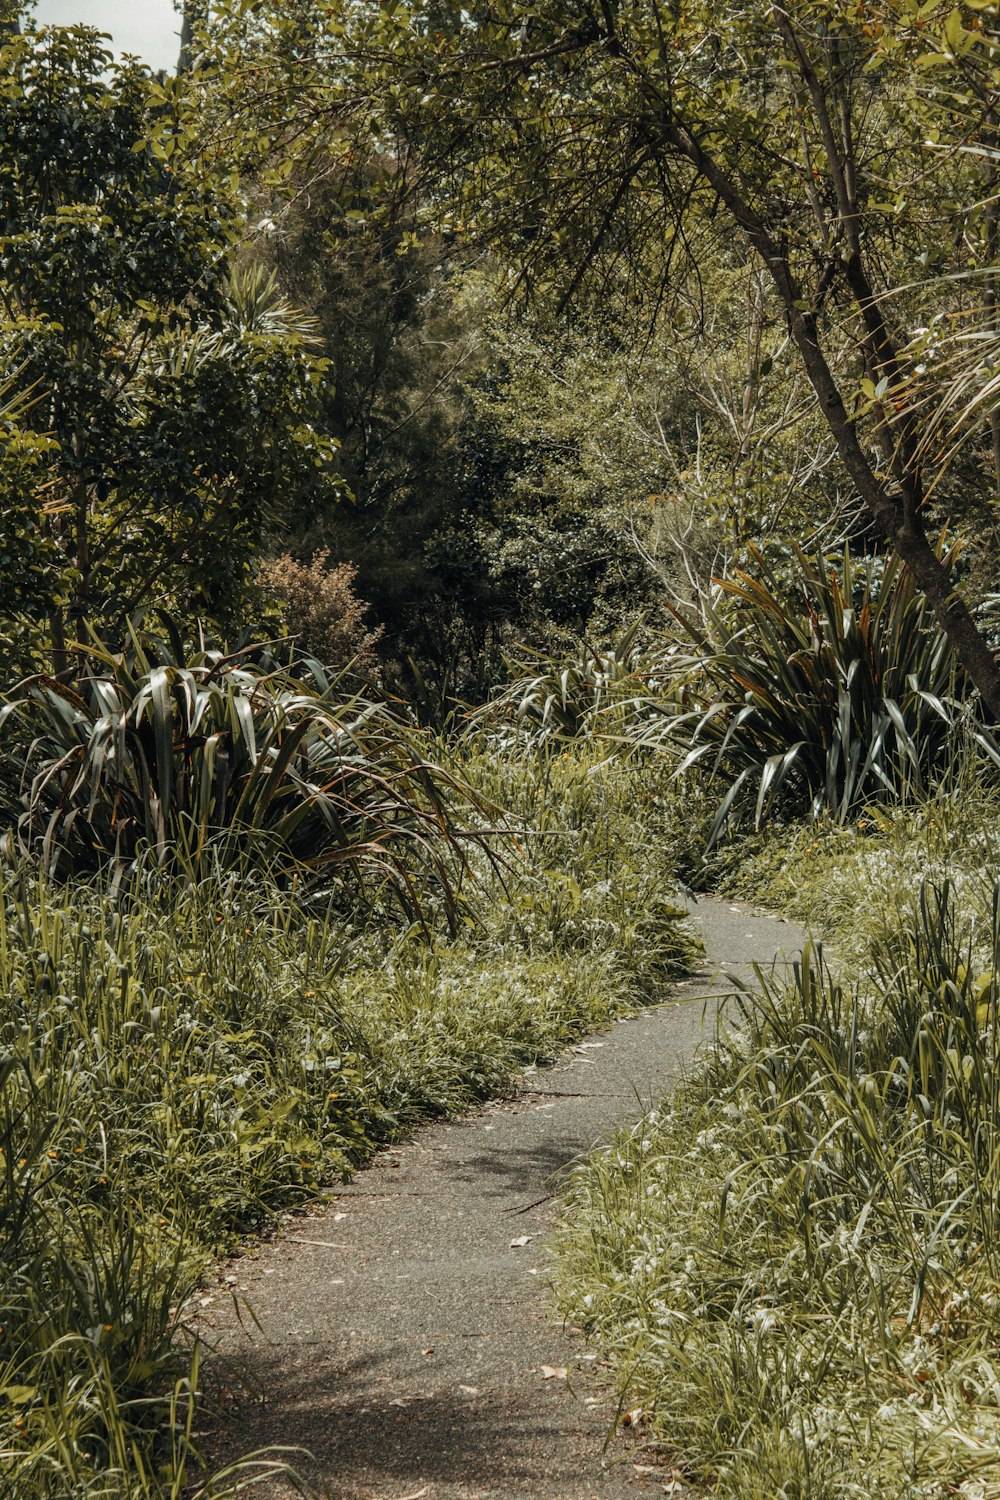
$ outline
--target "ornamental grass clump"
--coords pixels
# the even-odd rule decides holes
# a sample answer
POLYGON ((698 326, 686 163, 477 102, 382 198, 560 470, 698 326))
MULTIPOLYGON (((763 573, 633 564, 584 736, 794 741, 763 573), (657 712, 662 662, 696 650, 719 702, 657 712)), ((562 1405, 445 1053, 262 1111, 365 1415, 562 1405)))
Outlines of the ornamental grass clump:
POLYGON ((490 703, 473 717, 476 728, 485 728, 526 748, 579 740, 605 738, 633 731, 637 725, 661 720, 671 697, 665 665, 640 644, 641 620, 603 650, 582 641, 573 655, 563 659, 511 661, 510 667, 520 674, 490 703))
POLYGON ((173 629, 165 640, 130 629, 128 649, 113 653, 93 638, 77 649, 72 683, 39 674, 23 682, 0 713, 9 749, 22 757, 21 805, 16 812, 17 844, 52 874, 86 873, 107 864, 129 865, 145 849, 161 860, 177 859, 196 874, 218 862, 237 864, 252 850, 273 869, 282 867, 370 903, 388 888, 410 918, 421 916, 427 900, 442 904, 453 922, 459 909, 464 838, 474 839, 472 798, 447 771, 428 760, 426 738, 382 703, 345 689, 314 660, 302 661, 298 677, 274 664, 263 650, 186 649, 173 629))
MULTIPOLYGON (((776 815, 815 818, 825 814, 842 821, 866 804, 924 794, 949 770, 956 722, 968 715, 985 761, 1000 761, 996 745, 978 723, 968 684, 956 663, 948 641, 908 570, 895 556, 854 559, 846 548, 840 559, 810 558, 795 548, 791 581, 780 581, 752 548, 754 571, 740 570, 720 582, 696 619, 687 611, 676 615, 695 648, 683 672, 688 706, 672 723, 671 735, 687 748, 679 769, 703 766, 728 785, 709 837, 714 844, 732 817, 749 813, 757 826, 776 815)), ((938 553, 950 567, 957 559, 957 547, 941 540, 938 553)))
POLYGON ((757 989, 742 988, 706 1062, 677 1097, 578 1170, 562 1214, 557 1279, 561 1311, 587 1328, 616 1363, 623 1410, 638 1408, 689 1475, 722 1500, 752 1500, 793 1495, 817 1500, 992 1495, 1000 1486, 1000 893, 984 897, 972 928, 948 885, 923 885, 891 936, 876 942, 866 983, 849 983, 807 947, 788 982, 760 973, 757 989))

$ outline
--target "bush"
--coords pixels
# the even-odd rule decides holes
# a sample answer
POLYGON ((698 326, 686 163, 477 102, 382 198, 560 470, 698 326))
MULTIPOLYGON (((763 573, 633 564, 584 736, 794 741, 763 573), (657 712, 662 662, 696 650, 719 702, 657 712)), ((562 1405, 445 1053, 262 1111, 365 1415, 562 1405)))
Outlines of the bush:
POLYGON ((839 961, 862 969, 870 963, 873 946, 897 925, 918 881, 948 882, 957 902, 972 918, 981 904, 983 873, 1000 867, 1000 791, 993 780, 984 781, 972 752, 956 740, 954 774, 932 797, 897 806, 871 808, 850 823, 826 819, 746 834, 719 843, 706 862, 706 871, 720 893, 788 914, 834 944, 839 961))
POLYGON ((638 725, 643 725, 648 738, 650 722, 658 725, 672 705, 668 671, 639 644, 640 621, 603 651, 581 642, 574 656, 567 659, 511 662, 507 665, 522 672, 475 717, 476 726, 495 729, 527 745, 539 746, 580 739, 636 735, 638 725))
POLYGON ((574 953, 584 956, 614 947, 622 977, 635 987, 636 997, 652 998, 696 961, 702 948, 687 926, 683 904, 678 900, 678 852, 683 853, 684 796, 667 761, 652 759, 640 764, 606 756, 598 743, 575 744, 557 753, 545 745, 527 753, 494 752, 475 739, 465 743, 459 771, 483 801, 506 809, 508 824, 526 857, 504 872, 505 899, 490 912, 491 929, 539 954, 574 953))
POLYGON ((299 563, 288 552, 265 564, 262 570, 262 582, 281 602, 286 622, 300 650, 322 662, 327 669, 340 670, 350 668, 361 674, 374 672, 379 661, 375 649, 383 633, 382 628, 369 629, 363 621, 369 607, 355 594, 354 585, 358 570, 351 562, 329 567, 329 548, 315 552, 310 564, 299 563))
MULTIPOLYGON (((783 589, 757 553, 758 578, 741 571, 719 584, 717 598, 705 605, 703 624, 678 615, 697 647, 688 667, 688 697, 695 703, 673 723, 673 735, 688 747, 681 768, 702 765, 729 783, 710 836, 714 843, 748 791, 756 825, 780 810, 792 817, 830 815, 841 821, 869 801, 890 801, 931 788, 950 764, 956 715, 969 691, 945 638, 907 569, 893 556, 855 561, 846 549, 838 567, 822 556, 813 563, 796 550, 793 589, 783 589)), ((997 759, 996 747, 978 730, 979 742, 997 759)), ((952 563, 957 553, 941 542, 942 554, 952 563)))
POLYGON ((250 847, 274 864, 374 900, 387 884, 411 918, 432 895, 455 917, 463 862, 460 820, 471 807, 468 796, 447 773, 427 761, 425 741, 380 703, 342 693, 316 663, 306 663, 298 679, 255 652, 202 649, 187 653, 175 635, 167 642, 133 632, 128 652, 112 653, 93 641, 76 652, 77 676, 72 686, 40 674, 23 683, 0 714, 11 738, 15 720, 25 721, 33 735, 24 756, 18 839, 24 852, 40 856, 48 872, 90 871, 109 861, 127 865, 146 847, 162 860, 180 856, 194 872, 207 861, 239 862, 250 847))

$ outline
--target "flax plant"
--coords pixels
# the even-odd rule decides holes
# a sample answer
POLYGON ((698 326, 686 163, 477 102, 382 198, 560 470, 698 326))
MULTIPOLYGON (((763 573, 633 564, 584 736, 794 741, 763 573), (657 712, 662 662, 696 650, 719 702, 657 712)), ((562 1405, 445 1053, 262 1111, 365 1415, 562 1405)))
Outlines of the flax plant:
POLYGON ((78 648, 72 683, 39 674, 23 682, 0 713, 9 751, 22 756, 24 776, 16 839, 23 853, 39 857, 49 872, 85 872, 113 862, 126 867, 144 847, 162 861, 177 858, 196 872, 219 861, 236 865, 253 849, 274 867, 280 864, 371 903, 382 888, 392 892, 408 917, 419 917, 432 890, 454 923, 459 910, 464 842, 477 838, 469 795, 448 772, 428 760, 425 739, 386 705, 345 689, 314 660, 304 661, 298 677, 269 660, 266 649, 233 651, 202 646, 190 652, 170 624, 164 639, 130 628, 127 650, 109 651, 93 636, 78 648))
POLYGON ((669 666, 660 655, 642 647, 640 619, 603 650, 581 641, 573 654, 565 659, 511 659, 508 664, 514 679, 485 707, 473 716, 476 728, 487 728, 527 748, 591 739, 603 742, 617 735, 636 735, 638 725, 661 720, 672 702, 669 666))
MULTIPOLYGON (((753 550, 753 566, 720 581, 698 617, 678 611, 676 617, 694 645, 686 665, 675 663, 686 682, 687 707, 670 724, 671 737, 686 748, 679 771, 703 766, 727 785, 709 835, 714 845, 735 813, 749 810, 756 827, 776 814, 845 820, 865 805, 923 795, 948 773, 956 723, 975 711, 964 707, 970 693, 946 638, 909 572, 895 556, 857 560, 845 549, 839 561, 822 556, 812 560, 796 548, 791 580, 780 580, 753 550)), ((973 733, 987 765, 1000 762, 996 744, 977 721, 973 733)), ((957 561, 958 547, 941 537, 937 554, 950 569, 957 561)))

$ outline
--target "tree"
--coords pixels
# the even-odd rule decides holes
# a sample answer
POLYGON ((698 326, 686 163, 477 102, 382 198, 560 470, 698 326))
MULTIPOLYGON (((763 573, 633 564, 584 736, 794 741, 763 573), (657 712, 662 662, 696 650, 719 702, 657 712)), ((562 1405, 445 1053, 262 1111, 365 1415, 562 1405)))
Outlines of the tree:
MULTIPOLYGON (((872 522, 909 567, 993 715, 1000 719, 1000 667, 927 535, 931 514, 918 406, 907 395, 927 364, 926 328, 937 309, 941 273, 988 265, 995 249, 980 163, 996 153, 994 116, 1000 61, 994 0, 970 0, 960 7, 934 0, 798 0, 791 8, 760 0, 492 0, 472 6, 438 0, 409 10, 384 6, 345 44, 343 14, 330 40, 330 79, 344 77, 345 56, 355 57, 354 94, 361 73, 399 150, 417 149, 450 193, 449 210, 519 256, 528 288, 560 287, 566 305, 585 283, 625 263, 665 295, 697 274, 702 247, 726 236, 734 256, 749 254, 766 270, 845 470, 872 522)), ((989 455, 976 467, 982 505, 997 510, 997 481, 989 455)), ((352 90, 344 85, 329 106, 341 111, 352 90)))
POLYGON ((335 151, 322 160, 318 177, 299 169, 263 193, 254 253, 275 272, 292 301, 308 310, 330 372, 322 393, 322 425, 338 442, 338 467, 351 491, 350 504, 283 510, 286 531, 276 542, 304 561, 318 549, 358 567, 358 587, 384 631, 383 652, 401 661, 412 655, 424 675, 438 678, 453 663, 457 599, 441 600, 441 581, 428 549, 455 511, 458 440, 465 404, 462 385, 478 361, 480 315, 474 294, 465 294, 459 269, 439 237, 415 238, 418 207, 399 164, 362 147, 344 155, 335 151))
POLYGON ((844 524, 843 472, 804 379, 795 367, 780 317, 756 269, 717 263, 700 265, 701 301, 676 299, 670 325, 658 327, 655 339, 622 336, 629 320, 620 283, 594 306, 576 308, 572 329, 562 320, 497 319, 489 341, 489 375, 473 393, 480 428, 488 422, 510 454, 500 504, 514 535, 531 545, 536 581, 561 570, 561 558, 543 543, 545 528, 572 531, 586 560, 566 582, 580 590, 583 615, 575 629, 593 634, 595 604, 603 599, 610 620, 654 606, 663 588, 690 605, 707 592, 713 575, 746 558, 746 545, 787 550, 789 532, 811 546, 844 524))
POLYGON ((56 661, 64 666, 66 629, 94 617, 112 626, 140 606, 159 603, 226 621, 239 611, 275 505, 305 493, 328 500, 337 493, 331 446, 314 429, 316 398, 326 367, 311 351, 310 332, 264 275, 234 270, 233 255, 243 223, 243 200, 229 170, 197 147, 189 98, 177 80, 158 83, 136 64, 114 66, 96 31, 71 27, 24 34, 9 41, 0 54, 0 349, 8 382, 21 400, 15 430, 0 450, 0 491, 14 484, 29 512, 18 525, 22 536, 34 534, 51 564, 28 599, 17 567, 0 573, 0 612, 49 613, 56 661), (31 483, 24 486, 28 447, 31 451, 31 483))
POLYGON ((207 22, 208 5, 206 0, 181 0, 180 6, 182 19, 177 69, 178 73, 186 73, 192 69, 195 59, 195 45, 201 30, 207 22))

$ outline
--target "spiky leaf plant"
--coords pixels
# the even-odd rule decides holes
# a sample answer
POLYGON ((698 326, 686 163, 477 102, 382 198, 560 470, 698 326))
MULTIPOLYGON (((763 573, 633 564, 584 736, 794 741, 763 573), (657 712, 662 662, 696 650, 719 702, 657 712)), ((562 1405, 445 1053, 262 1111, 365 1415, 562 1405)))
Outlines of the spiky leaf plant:
POLYGON ((645 718, 651 701, 659 699, 663 686, 659 672, 638 640, 642 622, 638 621, 603 651, 583 641, 570 658, 512 662, 513 668, 521 672, 499 696, 475 717, 478 725, 498 724, 532 746, 609 734, 637 717, 645 718))
POLYGON ((242 859, 254 847, 272 863, 292 865, 369 894, 388 883, 410 915, 418 915, 429 892, 454 916, 462 872, 462 820, 473 804, 467 791, 426 757, 423 737, 381 703, 344 691, 315 661, 303 662, 298 676, 274 667, 262 650, 185 649, 175 630, 163 640, 131 630, 128 650, 113 653, 93 637, 76 652, 77 673, 71 684, 41 674, 25 680, 0 712, 0 730, 26 745, 16 838, 24 851, 38 855, 47 871, 77 872, 115 861, 128 865, 146 847, 164 861, 178 855, 195 874, 210 853, 212 863, 242 859))
MULTIPOLYGON (((814 818, 825 813, 843 819, 865 802, 896 798, 930 787, 948 763, 956 714, 970 694, 946 638, 908 571, 896 557, 854 559, 846 548, 840 560, 812 559, 795 550, 793 586, 782 586, 759 552, 753 552, 755 572, 740 570, 720 582, 698 619, 676 616, 697 648, 688 663, 690 707, 674 721, 671 732, 688 746, 680 770, 701 764, 729 782, 710 836, 714 843, 743 795, 755 784, 754 819, 758 825, 779 806, 814 818)), ((938 551, 951 564, 958 549, 942 539, 938 551)), ((977 727, 977 741, 995 757, 993 742, 977 727)))

